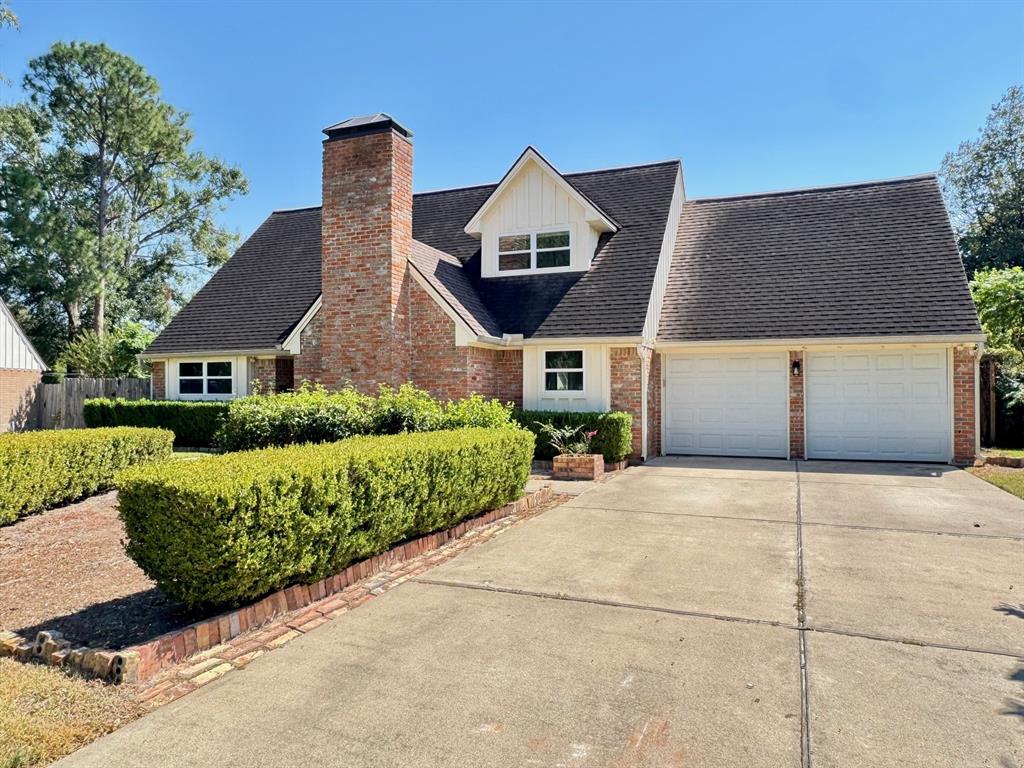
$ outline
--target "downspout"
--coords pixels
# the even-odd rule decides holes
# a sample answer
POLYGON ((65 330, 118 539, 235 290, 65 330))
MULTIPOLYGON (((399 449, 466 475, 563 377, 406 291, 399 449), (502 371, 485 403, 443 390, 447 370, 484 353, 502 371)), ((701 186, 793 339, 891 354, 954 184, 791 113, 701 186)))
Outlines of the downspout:
MULTIPOLYGON (((975 459, 981 455, 981 414, 980 391, 980 363, 985 347, 984 341, 976 345, 974 381, 975 411, 975 459)), ((994 409, 994 402, 992 406, 994 409)))
POLYGON ((650 352, 650 348, 646 345, 642 343, 637 345, 636 349, 641 363, 641 374, 640 378, 641 388, 641 460, 645 462, 648 456, 648 369, 647 363, 650 352))

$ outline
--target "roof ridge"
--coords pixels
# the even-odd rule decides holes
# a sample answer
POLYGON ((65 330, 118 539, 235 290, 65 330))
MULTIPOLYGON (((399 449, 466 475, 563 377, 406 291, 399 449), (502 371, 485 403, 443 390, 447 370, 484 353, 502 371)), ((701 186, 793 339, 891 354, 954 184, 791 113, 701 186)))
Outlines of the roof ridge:
POLYGON ((874 186, 884 186, 933 179, 937 179, 937 175, 934 171, 927 173, 889 178, 828 185, 824 185, 759 192, 731 195, 690 198, 685 202, 690 203, 697 203, 741 200, 757 198, 782 196, 874 186))
POLYGON ((273 209, 270 214, 298 212, 323 208, 321 203, 317 205, 311 205, 287 208, 273 209))
POLYGON ((636 169, 657 166, 681 164, 681 159, 677 158, 673 158, 665 160, 627 165, 607 167, 587 170, 568 172, 561 174, 564 176, 578 176, 636 169))

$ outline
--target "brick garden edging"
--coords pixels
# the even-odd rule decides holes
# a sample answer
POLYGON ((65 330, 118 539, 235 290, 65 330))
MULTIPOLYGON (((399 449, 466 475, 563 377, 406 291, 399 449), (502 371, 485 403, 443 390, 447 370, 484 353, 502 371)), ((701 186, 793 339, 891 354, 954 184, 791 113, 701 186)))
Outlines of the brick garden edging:
MULTIPOLYGON (((623 470, 630 466, 630 461, 627 459, 623 459, 615 462, 604 461, 604 473, 610 473, 623 470)), ((544 471, 546 472, 553 471, 553 460, 546 460, 534 459, 532 463, 532 467, 534 471, 544 471)))
POLYGON ((982 458, 983 464, 1000 466, 1014 468, 1024 468, 1024 457, 1013 457, 994 454, 985 454, 982 458))
MULTIPOLYGON (((87 677, 106 679, 116 684, 143 682, 163 670, 198 654, 218 649, 247 632, 262 627, 277 618, 323 601, 327 603, 294 624, 268 630, 274 637, 264 638, 235 658, 257 651, 264 646, 275 647, 310 628, 367 600, 377 587, 359 584, 397 564, 431 553, 469 533, 507 518, 519 517, 551 500, 555 494, 546 486, 511 503, 462 522, 452 528, 428 534, 396 546, 379 555, 351 565, 341 572, 312 584, 291 586, 273 593, 253 604, 208 618, 143 643, 116 650, 83 647, 75 648, 60 632, 43 630, 32 641, 8 630, 0 632, 0 655, 71 669, 87 677)), ((216 659, 219 665, 211 665, 197 674, 209 672, 220 665, 220 674, 233 666, 226 659, 216 659)), ((242 665, 252 658, 241 658, 242 665)), ((214 659, 200 661, 205 665, 214 659)))

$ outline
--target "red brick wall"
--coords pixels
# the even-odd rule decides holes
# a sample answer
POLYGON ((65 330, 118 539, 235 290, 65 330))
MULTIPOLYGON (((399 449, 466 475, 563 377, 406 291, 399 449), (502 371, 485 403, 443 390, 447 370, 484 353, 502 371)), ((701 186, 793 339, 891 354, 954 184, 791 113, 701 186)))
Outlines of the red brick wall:
POLYGON ((972 464, 976 457, 976 427, 977 423, 976 408, 976 388, 975 373, 976 349, 972 347, 955 347, 953 351, 953 428, 954 462, 958 464, 972 464))
POLYGON ((166 363, 162 361, 155 361, 151 363, 151 397, 154 399, 166 399, 166 363))
POLYGON ((321 380, 322 365, 321 356, 321 334, 322 326, 321 311, 317 312, 300 334, 300 345, 301 353, 295 357, 293 373, 293 387, 298 388, 304 381, 317 382, 321 380))
POLYGON ((41 381, 41 372, 36 370, 12 369, 0 369, 0 432, 15 431, 36 427, 36 414, 35 405, 36 385, 41 381))
POLYGON ((324 141, 323 150, 322 249, 321 370, 321 382, 333 389, 350 382, 363 391, 375 391, 381 382, 396 386, 410 378, 408 308, 409 277, 407 262, 412 236, 412 145, 408 140, 391 130, 324 141))
POLYGON ((518 349, 503 350, 468 347, 468 389, 472 392, 477 392, 489 398, 496 398, 504 403, 512 402, 521 407, 523 403, 523 359, 522 350, 518 349))
POLYGON ((261 394, 266 394, 276 390, 276 363, 274 358, 248 358, 248 379, 249 391, 254 391, 254 385, 258 382, 261 394))
POLYGON ((662 433, 662 416, 661 412, 662 400, 662 355, 653 353, 650 358, 648 374, 648 449, 650 458, 662 455, 661 437, 662 433))
POLYGON ((804 382, 806 375, 803 351, 795 350, 789 352, 789 369, 787 373, 789 381, 789 443, 790 459, 802 459, 806 458, 804 439, 805 432, 804 397, 804 382), (800 361, 801 373, 798 377, 792 374, 792 366, 795 361, 800 361))
POLYGON ((633 458, 639 458, 642 450, 641 411, 641 394, 642 390, 641 379, 641 359, 634 347, 615 347, 610 350, 610 406, 612 411, 625 411, 632 415, 633 458))

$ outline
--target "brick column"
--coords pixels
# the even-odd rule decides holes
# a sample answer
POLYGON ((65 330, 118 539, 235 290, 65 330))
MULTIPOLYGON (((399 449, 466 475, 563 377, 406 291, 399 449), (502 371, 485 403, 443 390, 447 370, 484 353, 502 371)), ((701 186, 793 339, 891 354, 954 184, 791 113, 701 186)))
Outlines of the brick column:
POLYGON ((662 455, 661 435, 662 431, 661 415, 662 393, 662 378, 661 373, 662 355, 652 352, 648 364, 648 444, 649 458, 662 455))
POLYGON ((623 411, 632 414, 632 441, 633 451, 630 458, 639 459, 642 450, 641 375, 641 359, 634 347, 615 347, 610 350, 610 408, 614 411, 623 411))
POLYGON ((793 349, 789 354, 789 369, 787 373, 789 381, 789 445, 790 459, 805 459, 805 429, 804 382, 806 377, 805 358, 803 351, 793 349), (800 363, 800 375, 793 375, 793 365, 796 361, 800 363))
POLYGON ((953 389, 952 394, 953 428, 953 445, 954 463, 963 465, 972 464, 976 457, 976 426, 977 422, 976 405, 976 348, 972 346, 961 346, 953 348, 953 389))
POLYGON ((151 363, 151 395, 152 399, 161 400, 166 398, 166 363, 163 361, 155 361, 151 363))

